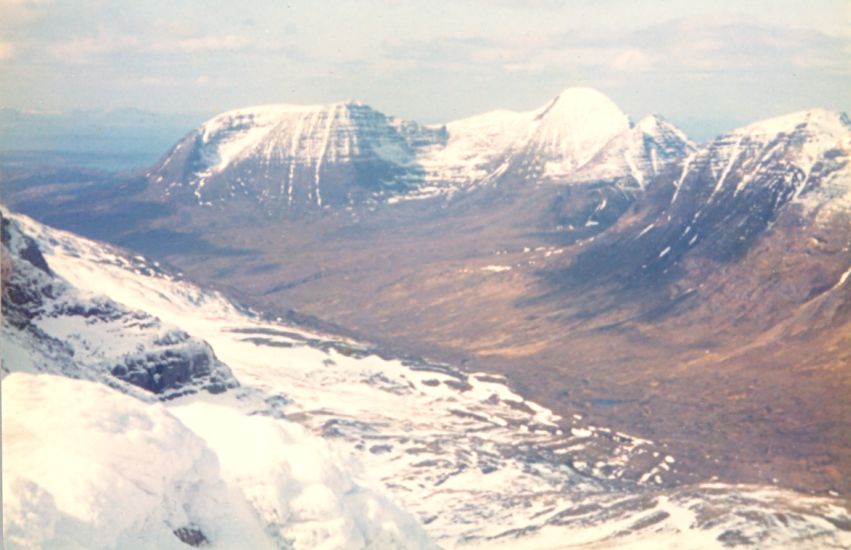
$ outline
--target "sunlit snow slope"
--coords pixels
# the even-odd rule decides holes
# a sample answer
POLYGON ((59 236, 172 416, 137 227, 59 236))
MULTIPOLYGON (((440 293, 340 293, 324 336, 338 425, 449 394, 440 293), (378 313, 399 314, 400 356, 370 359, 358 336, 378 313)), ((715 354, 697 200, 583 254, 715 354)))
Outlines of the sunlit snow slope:
POLYGON ((195 541, 221 548, 273 546, 305 548, 530 547, 608 546, 718 548, 741 545, 763 547, 841 547, 851 545, 851 515, 838 500, 810 497, 769 487, 709 485, 672 487, 665 481, 678 462, 653 443, 589 424, 583 418, 561 419, 509 389, 503 379, 483 373, 464 373, 448 365, 383 357, 368 345, 280 323, 236 306, 219 294, 198 288, 147 260, 11 215, 11 229, 31 238, 50 270, 70 288, 106 296, 129 311, 143 311, 209 345, 240 383, 222 393, 195 393, 151 404, 97 382, 68 380, 54 375, 22 373, 18 356, 3 354, 4 379, 4 532, 8 541, 19 546, 162 547, 195 541), (58 452, 75 456, 71 462, 54 459, 58 452), (119 522, 107 518, 127 507, 119 522))
POLYGON ((391 117, 355 101, 313 106, 271 105, 244 108, 220 114, 189 134, 171 149, 147 176, 163 196, 208 206, 243 198, 260 205, 267 213, 348 205, 366 201, 396 201, 445 195, 506 177, 533 182, 575 183, 619 179, 638 189, 662 167, 676 161, 694 148, 684 134, 658 117, 648 117, 635 126, 608 96, 588 87, 568 88, 544 106, 528 112, 495 111, 437 126, 425 126, 391 117))

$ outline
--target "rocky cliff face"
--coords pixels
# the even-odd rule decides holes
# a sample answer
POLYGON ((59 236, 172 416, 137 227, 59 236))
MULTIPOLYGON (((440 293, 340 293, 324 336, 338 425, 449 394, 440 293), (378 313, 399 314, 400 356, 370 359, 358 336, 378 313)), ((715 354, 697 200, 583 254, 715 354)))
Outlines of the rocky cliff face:
POLYGON ((105 297, 79 291, 52 272, 35 241, 20 229, 19 225, 4 212, 2 217, 3 331, 3 370, 45 372, 101 381, 141 397, 154 396, 159 399, 169 399, 200 391, 219 393, 238 385, 227 367, 218 361, 208 345, 142 311, 128 309, 105 297))

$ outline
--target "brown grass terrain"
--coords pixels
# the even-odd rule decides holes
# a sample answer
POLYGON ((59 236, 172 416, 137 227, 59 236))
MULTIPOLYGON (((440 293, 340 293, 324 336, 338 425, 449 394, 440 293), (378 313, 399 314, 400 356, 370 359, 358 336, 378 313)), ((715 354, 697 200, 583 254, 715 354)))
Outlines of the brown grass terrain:
MULTIPOLYGON (((691 255, 681 261, 679 277, 645 289, 626 289, 604 282, 554 290, 541 275, 568 265, 595 241, 563 246, 534 217, 551 199, 551 190, 541 190, 538 201, 461 208, 450 215, 424 215, 427 205, 410 205, 386 211, 333 213, 312 219, 243 226, 237 232, 215 217, 193 217, 188 227, 207 227, 217 244, 262 251, 240 257, 178 255, 168 258, 199 280, 236 292, 242 300, 268 311, 296 310, 339 324, 385 347, 460 363, 467 368, 505 373, 519 391, 564 415, 581 414, 591 422, 652 439, 668 446, 678 458, 682 482, 717 478, 730 482, 774 483, 799 490, 851 494, 851 297, 848 286, 832 287, 851 260, 848 251, 847 219, 834 219, 815 231, 791 213, 782 218, 739 262, 722 264, 691 255), (664 299, 691 289, 697 290, 679 302, 664 299)), ((616 233, 640 222, 642 216, 629 214, 609 231, 616 233)))
POLYGON ((772 483, 804 491, 851 493, 851 284, 835 284, 851 263, 851 220, 846 212, 815 218, 788 209, 736 261, 720 261, 702 253, 699 245, 675 263, 632 280, 626 277, 652 250, 633 249, 630 238, 659 213, 652 200, 637 203, 604 232, 568 238, 559 226, 573 214, 564 205, 581 210, 600 196, 544 186, 513 193, 506 189, 464 197, 450 205, 425 202, 330 211, 283 220, 259 218, 249 206, 229 205, 227 210, 165 207, 136 193, 133 183, 112 188, 116 203, 104 202, 102 189, 81 177, 80 182, 17 188, 6 180, 4 201, 49 223, 145 251, 151 248, 200 282, 219 287, 247 304, 278 315, 291 309, 330 321, 390 350, 451 361, 466 368, 505 373, 518 391, 568 417, 581 413, 588 422, 645 437, 667 445, 678 460, 680 480, 772 483), (86 193, 89 185, 101 200, 93 206, 86 193), (572 269, 590 257, 586 273, 572 269))

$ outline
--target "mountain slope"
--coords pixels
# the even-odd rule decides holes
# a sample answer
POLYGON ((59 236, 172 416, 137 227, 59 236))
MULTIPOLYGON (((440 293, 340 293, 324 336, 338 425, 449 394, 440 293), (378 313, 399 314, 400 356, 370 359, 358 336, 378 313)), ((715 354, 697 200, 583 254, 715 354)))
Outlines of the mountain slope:
POLYGON ((679 158, 691 145, 683 134, 665 122, 643 122, 634 128, 627 117, 609 98, 590 88, 568 88, 544 107, 525 113, 498 111, 438 126, 426 127, 389 117, 358 102, 348 102, 318 106, 273 105, 238 110, 218 115, 182 139, 148 175, 152 185, 167 197, 208 206, 247 198, 269 214, 355 205, 365 202, 419 198, 455 193, 466 188, 507 176, 531 181, 544 180, 560 183, 596 180, 595 170, 607 179, 631 176, 641 185, 663 165, 679 158), (592 161, 616 137, 621 150, 592 161), (574 177, 584 167, 582 179, 574 177))
POLYGON ((687 157, 678 171, 656 185, 646 200, 640 215, 626 218, 613 230, 608 240, 584 253, 573 269, 594 273, 602 263, 607 263, 609 273, 625 277, 657 276, 663 273, 680 274, 674 267, 686 256, 728 263, 739 261, 761 240, 773 236, 795 240, 805 236, 821 244, 832 243, 826 248, 847 247, 848 230, 841 225, 851 209, 851 123, 845 115, 815 109, 756 123, 720 137, 687 157), (821 237, 822 230, 838 223, 840 233, 821 237), (612 266, 610 258, 619 254, 623 262, 612 266), (613 249, 611 239, 618 239, 613 249))
POLYGON ((628 130, 630 126, 628 118, 610 99, 595 90, 587 88, 570 88, 563 92, 532 117, 529 134, 522 144, 515 144, 507 171, 514 171, 530 179, 558 179, 567 178, 584 165, 604 146, 619 134, 628 130))
POLYGON ((248 544, 256 548, 274 548, 244 501, 234 498, 220 476, 216 457, 201 439, 167 411, 108 388, 101 384, 53 375, 16 372, 3 378, 3 531, 6 548, 186 548, 210 543, 221 548, 248 544))
POLYGON ((219 115, 192 132, 173 148, 152 172, 150 178, 165 189, 167 194, 185 197, 191 194, 201 205, 245 195, 259 202, 268 210, 297 207, 341 206, 374 194, 379 197, 384 191, 403 192, 417 183, 423 171, 416 161, 414 146, 441 139, 440 132, 423 129, 414 124, 392 119, 356 101, 317 106, 272 105, 237 110, 219 115))
MULTIPOLYGON (((255 390, 243 389, 205 341, 159 319, 194 312, 220 323, 241 311, 217 294, 199 289, 143 260, 113 248, 57 232, 4 212, 3 291, 3 449, 4 539, 10 548, 54 547, 121 548, 251 547, 345 548, 375 545, 390 548, 434 548, 415 521, 380 495, 355 483, 350 465, 329 446, 291 422, 273 421, 232 408, 233 403, 258 398, 255 390), (204 406, 199 390, 211 397, 220 396, 219 407, 207 407, 199 418, 184 419, 178 412, 204 406), (138 279, 150 279, 139 300, 131 300, 138 279), (64 258, 41 253, 61 248, 64 258), (156 404, 157 398, 171 405, 168 409, 156 404), (75 263, 87 269, 68 272, 75 263)), ((273 414, 276 400, 269 396, 267 414, 273 414)))
POLYGON ((694 151, 695 147, 683 133, 659 115, 649 115, 630 128, 617 135, 596 152, 595 156, 581 167, 574 179, 589 182, 622 178, 631 178, 636 189, 643 189, 649 180, 663 173, 664 169, 694 151))
POLYGON ((546 409, 508 389, 501 378, 481 373, 465 374, 447 365, 380 357, 363 344, 264 319, 160 270, 142 271, 112 260, 115 250, 13 216, 55 272, 75 287, 109 293, 128 307, 142 308, 210 343, 239 379, 242 386, 220 395, 186 396, 153 406, 91 382, 74 382, 45 375, 9 374, 4 382, 4 449, 11 449, 4 463, 4 534, 20 545, 88 541, 88 546, 124 545, 180 547, 179 542, 225 548, 236 536, 263 545, 302 548, 432 548, 417 524, 389 503, 383 493, 417 515, 430 535, 446 547, 549 547, 568 538, 575 544, 667 545, 687 540, 692 547, 720 548, 738 544, 783 545, 842 545, 850 542, 843 528, 851 518, 837 500, 811 497, 772 488, 713 484, 670 488, 665 481, 679 463, 651 442, 586 424, 578 417, 563 422, 546 409), (160 461, 165 476, 150 477, 141 459, 160 461), (84 459, 69 462, 46 459, 69 453, 84 459), (84 484, 63 485, 69 471, 84 484), (76 503, 92 497, 94 504, 82 511, 76 503), (348 476, 358 470, 357 484, 348 476))
POLYGON ((382 340, 385 344, 501 372, 566 417, 574 407, 648 438, 679 446, 698 471, 732 481, 777 479, 791 488, 845 491, 851 465, 844 412, 848 404, 848 292, 849 246, 847 136, 841 114, 799 114, 743 128, 691 152, 687 163, 669 165, 644 182, 644 191, 633 194, 623 180, 576 185, 542 185, 507 179, 460 195, 436 215, 422 205, 387 204, 368 213, 332 216, 301 226, 288 225, 267 239, 268 228, 240 228, 240 241, 223 234, 223 243, 255 242, 262 251, 235 266, 230 258, 171 258, 200 278, 240 288, 255 306, 299 309, 382 340), (689 427, 678 426, 673 418, 690 418, 689 427))
MULTIPOLYGON (((128 309, 99 294, 78 291, 53 273, 32 238, 23 234, 17 223, 4 212, 0 218, 2 222, 3 324, 4 342, 2 354, 4 368, 14 365, 15 370, 55 373, 73 377, 97 380, 123 388, 134 395, 143 396, 150 392, 163 400, 201 391, 219 393, 238 385, 228 368, 217 359, 208 345, 142 311, 128 309)), ((119 256, 111 255, 107 260, 121 262, 119 256)), ((147 269, 143 262, 134 268, 147 269)))

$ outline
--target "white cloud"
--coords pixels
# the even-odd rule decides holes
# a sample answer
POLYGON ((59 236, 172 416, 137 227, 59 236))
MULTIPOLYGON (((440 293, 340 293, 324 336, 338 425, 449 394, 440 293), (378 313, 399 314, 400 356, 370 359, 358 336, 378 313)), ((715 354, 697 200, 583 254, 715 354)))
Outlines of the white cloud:
POLYGON ((51 2, 48 0, 0 0, 0 14, 2 14, 2 22, 6 24, 19 25, 28 23, 36 19, 42 15, 51 2))
POLYGON ((653 68, 656 62, 656 56, 644 50, 636 48, 629 48, 618 53, 609 64, 610 68, 618 72, 644 72, 653 68))
POLYGON ((748 76, 754 74, 787 73, 788 69, 794 67, 823 70, 829 67, 848 67, 848 51, 851 41, 817 31, 785 28, 750 22, 744 22, 739 18, 727 19, 717 17, 706 20, 684 19, 645 28, 626 39, 655 56, 659 70, 667 71, 673 74, 708 73, 748 76))
POLYGON ((158 75, 152 74, 130 79, 124 79, 122 83, 124 86, 131 87, 140 86, 160 89, 163 88, 172 88, 187 89, 191 87, 198 87, 208 89, 212 87, 220 88, 225 86, 229 83, 226 78, 186 73, 184 74, 166 74, 158 75))
POLYGON ((0 60, 7 60, 12 58, 14 51, 14 49, 11 43, 6 41, 0 41, 0 60))
POLYGON ((52 56, 62 60, 73 61, 89 61, 93 58, 99 56, 122 51, 130 51, 139 47, 140 41, 136 37, 111 34, 101 32, 97 36, 77 37, 63 41, 48 44, 47 50, 52 56))
POLYGON ((234 51, 247 49, 252 46, 252 42, 245 37, 232 34, 226 34, 222 35, 209 35, 178 39, 173 39, 165 40, 155 45, 153 49, 160 51, 175 51, 187 53, 213 52, 216 51, 234 51))
POLYGON ((167 87, 178 87, 185 84, 186 80, 181 78, 157 76, 143 76, 138 79, 138 85, 158 88, 167 87))
POLYGON ((539 74, 578 70, 589 77, 604 78, 622 74, 624 78, 633 78, 635 73, 667 74, 673 77, 687 77, 716 75, 749 79, 754 75, 787 74, 793 69, 836 74, 851 74, 851 40, 811 30, 790 29, 743 21, 741 17, 682 18, 629 31, 613 32, 609 29, 575 29, 549 35, 478 36, 461 39, 438 38, 432 41, 398 41, 385 44, 384 55, 397 61, 412 60, 421 66, 441 70, 487 70, 539 74))
POLYGON ((156 54, 193 54, 230 51, 238 51, 261 48, 245 37, 233 34, 209 35, 182 37, 144 37, 124 35, 102 30, 96 34, 47 44, 47 51, 55 58, 71 61, 84 62, 93 61, 99 57, 117 53, 156 54))

